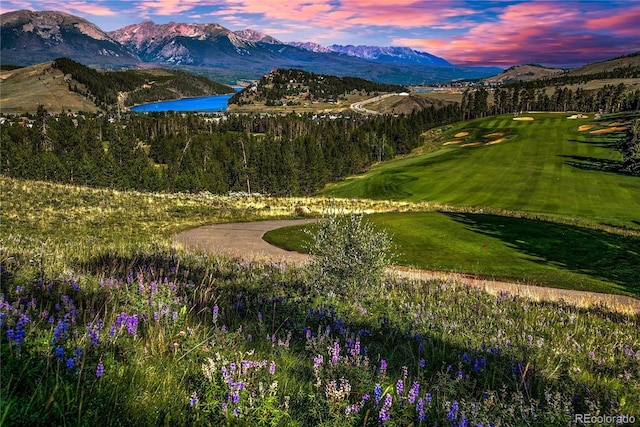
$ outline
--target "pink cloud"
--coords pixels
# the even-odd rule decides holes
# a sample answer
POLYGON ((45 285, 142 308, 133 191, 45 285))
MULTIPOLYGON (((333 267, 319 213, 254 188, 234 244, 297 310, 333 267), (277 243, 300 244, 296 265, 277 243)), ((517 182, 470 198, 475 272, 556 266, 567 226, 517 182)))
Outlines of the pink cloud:
MULTIPOLYGON (((602 12, 588 20, 587 12, 580 10, 581 4, 545 1, 516 4, 505 7, 497 21, 478 24, 460 36, 452 36, 441 39, 407 38, 396 38, 393 43, 408 46, 415 49, 427 51, 461 65, 513 65, 532 61, 551 65, 586 62, 592 62, 594 55, 602 59, 627 53, 640 48, 639 37, 635 37, 635 42, 616 40, 599 35, 594 29, 606 29, 608 34, 631 35, 628 30, 636 19, 628 17, 630 10, 633 17, 633 7, 630 9, 602 12)), ((635 35, 639 36, 636 28, 635 35)))
POLYGON ((443 0, 439 1, 391 0, 376 1, 372 0, 352 0, 339 3, 327 0, 308 2, 294 2, 274 0, 228 0, 224 9, 220 13, 247 13, 263 15, 266 19, 303 22, 310 27, 317 27, 325 29, 345 29, 357 26, 391 26, 399 28, 415 28, 439 24, 443 24, 446 18, 456 17, 475 13, 472 9, 457 7, 456 2, 443 0))
POLYGON ((144 0, 138 2, 136 8, 143 16, 157 15, 169 16, 182 14, 181 13, 190 11, 198 6, 207 5, 208 2, 201 0, 144 0))
POLYGON ((3 0, 0 6, 0 13, 3 13, 14 10, 52 10, 64 12, 72 14, 86 14, 98 16, 116 16, 120 13, 102 1, 71 1, 63 2, 52 0, 43 0, 35 2, 31 1, 11 1, 3 0))

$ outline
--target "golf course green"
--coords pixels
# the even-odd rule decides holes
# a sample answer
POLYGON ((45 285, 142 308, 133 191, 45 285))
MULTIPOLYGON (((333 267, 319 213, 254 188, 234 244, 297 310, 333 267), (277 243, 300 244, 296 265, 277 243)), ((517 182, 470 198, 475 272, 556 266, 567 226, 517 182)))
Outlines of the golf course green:
MULTIPOLYGON (((451 207, 437 212, 400 213, 368 215, 367 219, 391 234, 397 249, 396 264, 469 274, 481 277, 563 288, 625 294, 640 296, 640 178, 618 171, 621 155, 614 149, 621 135, 620 117, 568 119, 571 114, 526 114, 517 121, 512 115, 486 118, 457 124, 445 130, 436 151, 378 164, 365 173, 328 186, 323 192, 326 196, 411 201, 427 201, 451 207)), ((309 238, 303 226, 273 230, 265 235, 265 240, 280 247, 304 252, 309 238)))
POLYGON ((512 114, 459 123, 444 132, 439 150, 423 155, 398 159, 376 165, 367 172, 329 186, 323 191, 324 195, 337 197, 413 201, 427 201, 455 206, 484 207, 562 216, 589 220, 599 223, 640 229, 640 178, 617 172, 615 168, 621 162, 621 155, 615 148, 621 133, 590 133, 602 129, 612 129, 618 118, 596 121, 588 119, 568 119, 572 114, 542 113, 525 115, 535 119, 528 121, 513 120, 512 114), (578 131, 579 127, 591 124, 597 126, 585 131, 578 131))

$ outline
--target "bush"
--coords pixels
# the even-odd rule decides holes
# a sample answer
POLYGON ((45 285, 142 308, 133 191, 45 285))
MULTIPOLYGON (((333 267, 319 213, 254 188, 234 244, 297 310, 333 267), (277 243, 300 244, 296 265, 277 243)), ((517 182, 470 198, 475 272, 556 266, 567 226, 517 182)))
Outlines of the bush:
POLYGON ((308 249, 313 258, 306 269, 308 283, 312 290, 322 295, 359 298, 376 292, 382 284, 385 270, 390 264, 393 258, 391 253, 392 243, 390 236, 384 231, 376 231, 371 223, 363 221, 363 217, 360 213, 344 217, 333 215, 321 220, 312 237, 312 242, 308 249))

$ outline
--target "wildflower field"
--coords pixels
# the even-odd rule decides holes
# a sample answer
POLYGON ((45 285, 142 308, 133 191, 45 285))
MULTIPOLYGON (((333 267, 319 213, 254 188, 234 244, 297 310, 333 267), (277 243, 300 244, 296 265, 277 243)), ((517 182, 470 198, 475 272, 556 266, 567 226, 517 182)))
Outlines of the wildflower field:
MULTIPOLYGON (((323 296, 305 270, 278 264, 261 264, 184 251, 170 245, 171 233, 205 223, 292 216, 324 210, 328 201, 211 196, 125 193, 2 178, 0 330, 0 425, 177 425, 474 426, 567 425, 579 414, 640 417, 640 314, 610 313, 603 308, 581 309, 561 303, 536 303, 505 294, 495 297, 452 281, 418 282, 386 279, 350 297, 351 288, 323 296)), ((405 203, 336 201, 346 210, 400 211, 420 208, 405 203)))

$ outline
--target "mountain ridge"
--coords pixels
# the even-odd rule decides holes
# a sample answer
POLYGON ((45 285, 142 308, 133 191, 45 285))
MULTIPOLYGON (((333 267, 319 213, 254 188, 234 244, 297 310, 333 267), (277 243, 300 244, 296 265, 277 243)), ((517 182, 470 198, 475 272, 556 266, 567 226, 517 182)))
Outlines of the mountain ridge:
POLYGON ((49 61, 61 57, 67 57, 87 65, 104 68, 146 67, 149 62, 156 66, 181 67, 198 67, 201 72, 216 80, 232 83, 242 79, 257 79, 275 68, 299 68, 310 72, 358 77, 380 82, 398 84, 432 84, 461 78, 466 79, 481 78, 496 74, 501 69, 490 67, 462 67, 449 64, 444 60, 424 52, 419 52, 406 48, 356 47, 350 48, 351 55, 335 51, 327 52, 316 52, 284 43, 270 36, 251 29, 232 31, 216 23, 193 24, 181 23, 156 24, 148 20, 106 33, 85 19, 54 11, 36 12, 22 10, 2 14, 2 41, 1 54, 3 64, 28 65, 49 61), (53 35, 45 30, 52 27, 50 21, 62 29, 53 35))

